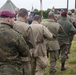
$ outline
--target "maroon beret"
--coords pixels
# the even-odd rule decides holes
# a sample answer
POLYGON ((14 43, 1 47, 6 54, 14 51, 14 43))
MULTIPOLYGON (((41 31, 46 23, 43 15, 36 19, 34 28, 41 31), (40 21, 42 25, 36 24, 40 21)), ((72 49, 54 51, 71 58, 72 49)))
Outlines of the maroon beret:
POLYGON ((63 12, 61 12, 61 16, 67 16, 67 12, 65 11, 63 12))
POLYGON ((16 14, 8 10, 3 10, 0 14, 1 17, 8 17, 12 18, 16 16, 16 14))

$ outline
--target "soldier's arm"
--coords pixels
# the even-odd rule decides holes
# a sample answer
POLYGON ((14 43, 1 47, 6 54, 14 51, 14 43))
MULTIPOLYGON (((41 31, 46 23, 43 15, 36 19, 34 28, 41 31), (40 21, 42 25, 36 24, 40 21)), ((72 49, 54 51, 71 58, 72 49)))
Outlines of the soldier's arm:
POLYGON ((70 29, 70 34, 72 35, 76 34, 76 28, 70 23, 71 28, 70 29))
POLYGON ((29 50, 29 48, 24 39, 22 36, 19 36, 18 42, 18 46, 19 54, 21 57, 28 57, 30 55, 29 50))
POLYGON ((76 29, 76 22, 75 18, 71 17, 71 22, 76 29))
POLYGON ((45 38, 50 40, 51 39, 53 38, 53 34, 44 26, 43 27, 43 34, 45 38))
POLYGON ((64 31, 63 27, 59 24, 59 28, 58 32, 59 34, 64 33, 64 31))
POLYGON ((33 33, 31 28, 30 25, 27 31, 27 41, 28 39, 27 44, 28 44, 30 49, 33 48, 35 48, 36 43, 35 42, 33 33))

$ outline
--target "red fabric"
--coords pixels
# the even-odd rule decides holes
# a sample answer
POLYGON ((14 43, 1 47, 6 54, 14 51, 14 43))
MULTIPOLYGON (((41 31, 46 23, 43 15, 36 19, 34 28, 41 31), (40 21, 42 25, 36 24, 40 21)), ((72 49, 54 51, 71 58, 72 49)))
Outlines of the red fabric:
POLYGON ((11 17, 12 18, 16 16, 16 14, 8 10, 3 10, 0 14, 1 17, 11 17))
POLYGON ((62 15, 67 15, 67 11, 66 13, 65 11, 60 14, 62 15))

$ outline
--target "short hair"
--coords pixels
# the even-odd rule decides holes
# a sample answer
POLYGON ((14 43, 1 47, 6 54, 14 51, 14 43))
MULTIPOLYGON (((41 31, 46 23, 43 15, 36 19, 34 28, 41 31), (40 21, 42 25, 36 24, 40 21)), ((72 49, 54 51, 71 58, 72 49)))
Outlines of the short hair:
POLYGON ((28 13, 27 9, 23 8, 22 8, 19 10, 18 17, 23 17, 27 15, 28 15, 28 13))
POLYGON ((50 11, 48 14, 48 17, 50 17, 54 16, 54 12, 50 11))
POLYGON ((35 15, 33 18, 33 20, 39 21, 37 20, 41 19, 41 16, 40 15, 35 15))

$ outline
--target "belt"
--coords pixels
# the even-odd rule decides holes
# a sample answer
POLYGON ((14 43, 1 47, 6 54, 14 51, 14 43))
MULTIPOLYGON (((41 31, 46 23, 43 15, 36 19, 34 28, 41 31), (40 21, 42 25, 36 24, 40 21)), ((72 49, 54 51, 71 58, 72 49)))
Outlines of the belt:
POLYGON ((30 61, 30 57, 21 57, 21 61, 25 62, 30 61))
POLYGON ((42 42, 44 41, 40 41, 36 42, 36 44, 44 43, 42 42))

